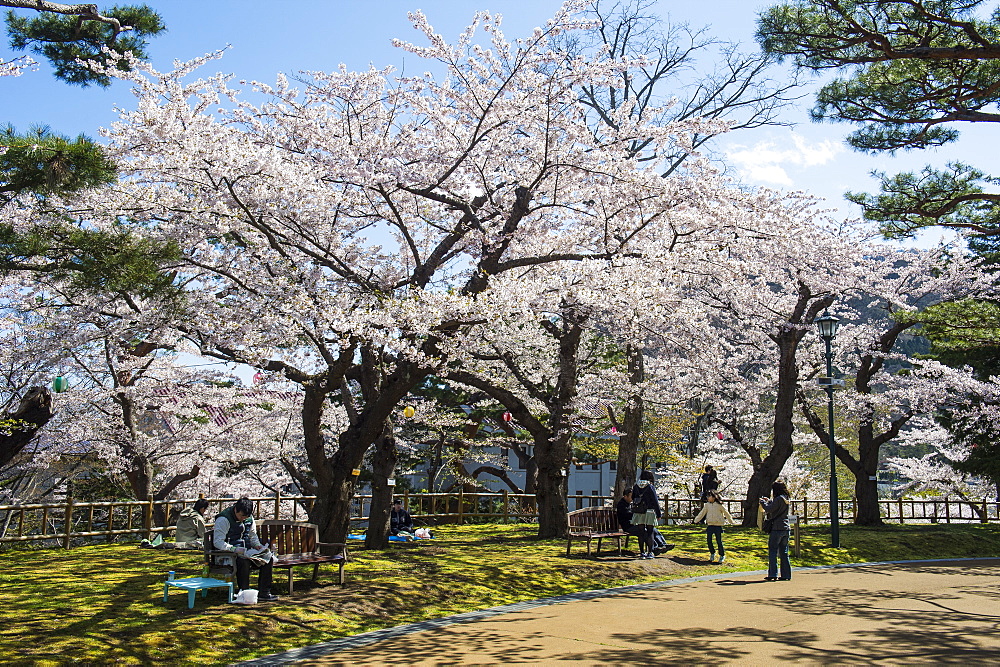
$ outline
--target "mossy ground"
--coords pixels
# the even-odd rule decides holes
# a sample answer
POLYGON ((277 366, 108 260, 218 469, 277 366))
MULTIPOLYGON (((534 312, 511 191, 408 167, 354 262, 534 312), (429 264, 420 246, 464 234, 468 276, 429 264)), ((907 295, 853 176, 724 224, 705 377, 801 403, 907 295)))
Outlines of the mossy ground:
MULTIPOLYGON (((333 584, 333 567, 321 571, 319 583, 310 583, 308 567, 298 571, 294 597, 283 596, 279 602, 248 607, 226 604, 223 591, 213 590, 188 610, 185 593, 173 590, 166 605, 161 597, 166 571, 175 570, 178 578, 201 575, 200 553, 142 550, 133 543, 31 551, 11 550, 0 553, 0 588, 4 593, 4 621, 0 626, 0 662, 27 664, 99 663, 156 664, 196 663, 225 664, 358 633, 483 608, 578 591, 714 573, 763 569, 766 563, 766 538, 754 529, 726 528, 727 562, 722 565, 708 563, 703 526, 660 527, 673 549, 654 560, 639 561, 628 555, 619 559, 612 548, 597 559, 586 559, 583 543, 574 543, 572 558, 565 558, 566 541, 534 539, 534 525, 489 525, 439 526, 435 540, 393 545, 384 551, 354 550, 346 588, 333 584)), ((940 524, 872 528, 842 527, 842 549, 829 548, 829 527, 810 526, 803 528, 801 557, 793 560, 795 567, 839 563, 1000 555, 1000 525, 940 524)), ((276 572, 276 592, 283 593, 284 572, 276 572)))

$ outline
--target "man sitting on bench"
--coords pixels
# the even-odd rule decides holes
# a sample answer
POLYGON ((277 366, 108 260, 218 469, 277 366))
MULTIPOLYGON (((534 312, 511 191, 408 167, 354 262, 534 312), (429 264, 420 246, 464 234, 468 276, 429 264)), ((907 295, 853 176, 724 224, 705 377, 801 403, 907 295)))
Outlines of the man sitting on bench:
POLYGON ((646 536, 645 526, 640 527, 632 525, 632 519, 633 513, 631 508, 633 497, 633 492, 631 488, 626 488, 621 499, 616 503, 616 512, 618 524, 621 531, 628 533, 637 537, 641 547, 646 536))
POLYGON ((258 601, 276 601, 280 597, 271 593, 274 557, 268 551, 269 557, 261 563, 259 559, 251 559, 247 554, 248 549, 258 550, 264 548, 258 537, 254 520, 252 516, 253 504, 247 497, 242 497, 216 517, 213 535, 213 545, 216 550, 233 552, 235 556, 236 579, 240 590, 247 590, 250 586, 250 568, 259 569, 258 586, 258 601))

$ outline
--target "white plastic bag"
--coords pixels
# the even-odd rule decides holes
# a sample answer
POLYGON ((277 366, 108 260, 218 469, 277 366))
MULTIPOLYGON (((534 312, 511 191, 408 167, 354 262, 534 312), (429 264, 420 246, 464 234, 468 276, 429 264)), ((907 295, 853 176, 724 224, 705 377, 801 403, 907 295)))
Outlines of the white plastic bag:
POLYGON ((258 595, 258 591, 254 589, 245 589, 236 594, 233 599, 233 603, 238 604, 244 604, 251 605, 257 603, 258 595))
POLYGON ((414 534, 416 538, 421 539, 430 539, 431 535, 429 530, 425 528, 418 528, 414 534))

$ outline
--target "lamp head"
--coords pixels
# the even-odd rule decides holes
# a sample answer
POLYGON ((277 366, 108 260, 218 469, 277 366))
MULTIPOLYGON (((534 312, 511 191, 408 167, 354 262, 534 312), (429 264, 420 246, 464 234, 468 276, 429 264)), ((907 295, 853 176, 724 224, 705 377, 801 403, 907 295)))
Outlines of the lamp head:
POLYGON ((827 340, 832 340, 838 332, 840 319, 830 314, 826 310, 822 316, 814 320, 818 328, 820 336, 827 340))

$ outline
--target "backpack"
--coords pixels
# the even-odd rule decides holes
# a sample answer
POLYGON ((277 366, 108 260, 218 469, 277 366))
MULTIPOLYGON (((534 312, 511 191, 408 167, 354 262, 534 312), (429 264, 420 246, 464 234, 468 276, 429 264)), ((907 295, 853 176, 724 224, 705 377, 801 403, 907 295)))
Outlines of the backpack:
POLYGON ((651 508, 647 507, 646 498, 645 500, 644 494, 640 494, 639 497, 633 500, 630 508, 633 514, 644 514, 651 508))

